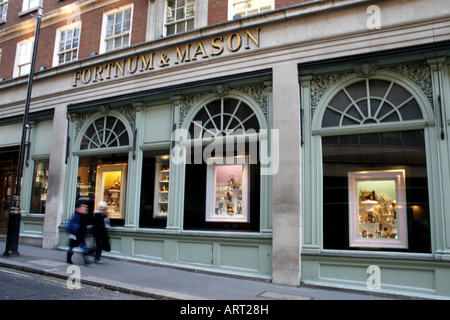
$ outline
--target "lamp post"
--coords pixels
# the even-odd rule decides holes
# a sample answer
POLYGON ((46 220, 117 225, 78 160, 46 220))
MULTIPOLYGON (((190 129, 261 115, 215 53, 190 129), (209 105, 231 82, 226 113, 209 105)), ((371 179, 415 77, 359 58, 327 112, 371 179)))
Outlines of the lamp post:
POLYGON ((34 75, 35 64, 40 27, 43 10, 42 6, 38 7, 37 15, 31 15, 37 19, 35 30, 34 44, 33 49, 30 69, 27 88, 27 92, 23 122, 21 143, 19 153, 19 159, 15 189, 15 192, 13 196, 13 200, 9 215, 6 246, 2 256, 19 255, 18 248, 21 216, 20 211, 20 203, 21 183, 25 153, 25 144, 26 134, 29 127, 28 120, 29 111, 31 96, 32 86, 34 75))

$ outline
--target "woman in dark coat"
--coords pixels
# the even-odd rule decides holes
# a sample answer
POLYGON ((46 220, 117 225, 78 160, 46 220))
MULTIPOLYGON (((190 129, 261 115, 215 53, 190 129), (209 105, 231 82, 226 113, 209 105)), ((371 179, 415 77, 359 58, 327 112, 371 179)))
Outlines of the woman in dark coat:
POLYGON ((67 263, 73 264, 72 259, 73 252, 73 248, 80 246, 83 251, 83 257, 86 264, 88 263, 88 250, 85 243, 85 238, 87 233, 88 215, 88 205, 80 201, 77 201, 74 215, 72 219, 78 222, 78 226, 77 230, 72 233, 69 233, 69 249, 67 253, 67 263))
POLYGON ((94 215, 92 233, 95 239, 96 243, 96 249, 95 253, 94 262, 101 263, 101 257, 102 251, 110 251, 110 247, 108 234, 107 229, 109 226, 109 220, 107 217, 106 209, 107 203, 102 201, 98 203, 98 210, 94 211, 94 215))

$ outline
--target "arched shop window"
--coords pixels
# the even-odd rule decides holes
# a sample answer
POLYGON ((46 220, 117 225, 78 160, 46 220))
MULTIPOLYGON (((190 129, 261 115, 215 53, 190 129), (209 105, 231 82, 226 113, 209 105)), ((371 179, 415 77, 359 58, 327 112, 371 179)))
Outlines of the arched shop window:
POLYGON ((82 150, 88 149, 105 148, 116 147, 121 146, 125 146, 129 145, 129 138, 127 130, 125 126, 122 121, 115 117, 111 116, 103 116, 94 121, 87 129, 84 133, 80 148, 82 150))
POLYGON ((260 166, 257 144, 257 139, 251 139, 247 137, 257 137, 263 121, 259 109, 240 99, 229 97, 222 97, 200 106, 193 115, 187 125, 192 143, 187 156, 185 175, 184 220, 183 229, 188 230, 209 230, 258 232, 260 227, 260 187, 261 183, 260 166))
POLYGON ((317 189, 320 194, 316 199, 322 199, 323 248, 339 250, 375 250, 426 253, 431 252, 430 222, 426 146, 426 121, 420 103, 413 92, 394 80, 372 78, 354 81, 341 88, 319 107, 314 123, 320 138, 322 171, 322 187, 317 189))
POLYGON ((112 115, 105 115, 97 118, 88 125, 82 134, 80 145, 79 162, 77 180, 77 199, 86 201, 89 205, 90 211, 94 211, 100 201, 105 201, 107 205, 108 216, 112 225, 123 225, 125 217, 125 208, 128 156, 128 148, 119 148, 129 146, 129 135, 128 130, 124 122, 117 117, 112 115), (114 152, 110 152, 113 147, 114 152))

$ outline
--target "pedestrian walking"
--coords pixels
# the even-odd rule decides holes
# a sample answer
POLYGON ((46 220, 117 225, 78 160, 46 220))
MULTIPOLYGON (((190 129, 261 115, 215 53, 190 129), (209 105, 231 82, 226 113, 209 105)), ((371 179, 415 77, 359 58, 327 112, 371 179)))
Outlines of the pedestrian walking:
POLYGON ((92 233, 94 237, 96 243, 96 247, 94 259, 94 262, 101 263, 101 257, 102 251, 110 251, 110 246, 108 233, 109 223, 109 219, 106 211, 107 203, 103 201, 98 203, 98 208, 94 213, 92 233))
POLYGON ((82 250, 85 264, 89 263, 88 258, 89 253, 85 242, 86 232, 87 234, 88 214, 88 205, 81 201, 77 201, 75 206, 75 210, 73 218, 69 221, 66 227, 69 233, 69 248, 67 254, 67 263, 72 264, 73 249, 79 246, 82 250))

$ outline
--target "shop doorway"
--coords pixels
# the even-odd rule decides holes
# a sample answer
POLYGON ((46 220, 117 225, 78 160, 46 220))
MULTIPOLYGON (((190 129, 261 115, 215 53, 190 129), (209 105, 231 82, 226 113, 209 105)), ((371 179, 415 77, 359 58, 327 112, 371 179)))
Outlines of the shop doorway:
POLYGON ((0 234, 7 234, 8 218, 12 202, 15 189, 15 185, 17 173, 18 153, 18 148, 14 147, 15 148, 6 148, 0 149, 0 234))

